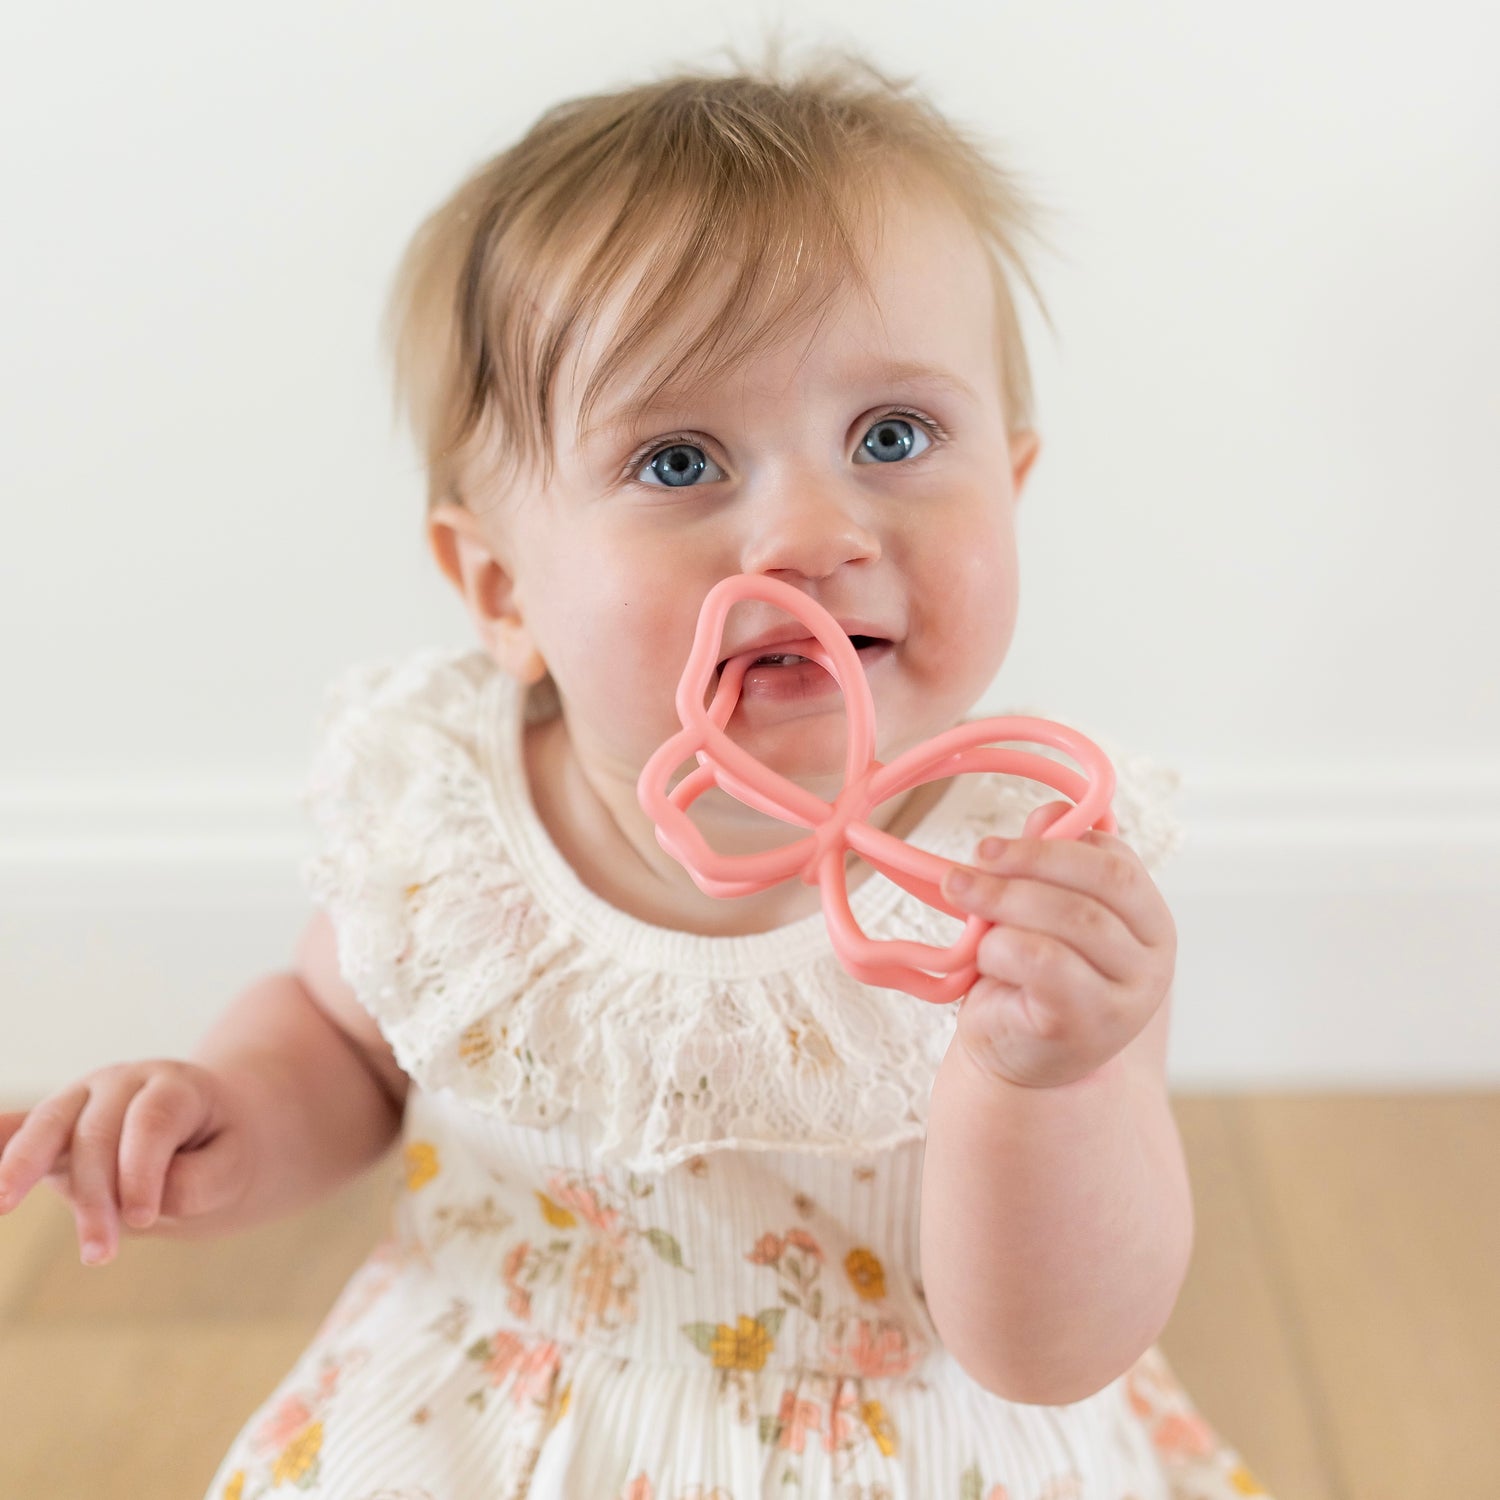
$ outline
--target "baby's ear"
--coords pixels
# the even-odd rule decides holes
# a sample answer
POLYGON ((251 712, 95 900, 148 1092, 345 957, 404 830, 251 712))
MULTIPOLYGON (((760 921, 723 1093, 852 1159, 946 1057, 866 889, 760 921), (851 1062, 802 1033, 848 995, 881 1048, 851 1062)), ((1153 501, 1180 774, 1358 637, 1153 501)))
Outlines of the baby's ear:
POLYGON ((1008 443, 1013 480, 1013 499, 1019 500, 1028 475, 1038 455, 1041 444, 1039 434, 1032 430, 1026 429, 1008 434, 1008 443))
POLYGON ((458 591, 475 623, 483 646, 501 667, 523 683, 535 683, 545 676, 548 669, 532 638, 516 599, 512 575, 474 514, 456 502, 441 501, 430 510, 426 524, 428 543, 441 570, 458 591))

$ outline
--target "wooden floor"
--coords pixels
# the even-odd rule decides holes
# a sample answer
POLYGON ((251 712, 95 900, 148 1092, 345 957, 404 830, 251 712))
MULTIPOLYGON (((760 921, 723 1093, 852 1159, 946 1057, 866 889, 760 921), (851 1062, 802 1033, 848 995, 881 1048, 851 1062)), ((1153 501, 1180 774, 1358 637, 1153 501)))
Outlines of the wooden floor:
MULTIPOLYGON (((1181 1097, 1175 1100, 1195 1187, 1199 1231, 1193 1269, 1162 1345, 1200 1407, 1279 1500, 1487 1500, 1500 1494, 1500 1094, 1181 1097)), ((45 1188, 0 1224, 0 1498, 13 1500, 199 1500, 233 1434, 292 1362, 346 1277, 382 1229, 395 1158, 303 1217, 214 1243, 131 1240, 110 1267, 82 1268, 67 1208, 45 1188)))

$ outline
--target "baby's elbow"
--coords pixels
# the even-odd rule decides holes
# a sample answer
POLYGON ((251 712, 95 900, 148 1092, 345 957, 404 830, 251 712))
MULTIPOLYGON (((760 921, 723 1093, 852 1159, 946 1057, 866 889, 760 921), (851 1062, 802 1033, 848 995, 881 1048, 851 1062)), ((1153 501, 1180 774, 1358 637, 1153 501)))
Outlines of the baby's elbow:
POLYGON ((1176 1294, 1174 1286, 1170 1299, 1128 1327, 1117 1328, 1107 1335, 1096 1326, 1083 1344, 1059 1340, 1053 1348, 1013 1346, 1002 1358, 992 1345, 976 1351, 971 1344, 945 1342, 956 1360, 977 1384, 998 1397, 1018 1404, 1042 1406, 1066 1406, 1092 1398, 1128 1374, 1156 1343, 1171 1313, 1176 1294))
POLYGON ((1002 1365, 952 1350, 955 1359, 975 1383, 991 1394, 1014 1404, 1050 1407, 1066 1406, 1084 1401, 1102 1392, 1133 1367, 1134 1361, 1102 1363, 1095 1359, 1074 1366, 1057 1360, 1010 1361, 1002 1365))

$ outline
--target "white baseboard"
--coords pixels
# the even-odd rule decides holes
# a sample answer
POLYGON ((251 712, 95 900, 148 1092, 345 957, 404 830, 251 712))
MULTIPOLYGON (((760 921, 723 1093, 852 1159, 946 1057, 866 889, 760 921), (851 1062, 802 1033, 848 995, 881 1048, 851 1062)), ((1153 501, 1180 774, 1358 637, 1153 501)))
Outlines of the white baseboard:
MULTIPOLYGON (((1158 874, 1180 931, 1171 1080, 1182 1089, 1489 1087, 1500 1079, 1500 774, 1483 767, 1426 774, 1187 778, 1173 804, 1188 841, 1158 874)), ((308 911, 295 874, 306 843, 292 790, 210 788, 147 796, 61 787, 0 796, 0 1099, 33 1099, 89 1068, 126 1057, 182 1054, 228 999, 263 973, 285 965, 308 911)))

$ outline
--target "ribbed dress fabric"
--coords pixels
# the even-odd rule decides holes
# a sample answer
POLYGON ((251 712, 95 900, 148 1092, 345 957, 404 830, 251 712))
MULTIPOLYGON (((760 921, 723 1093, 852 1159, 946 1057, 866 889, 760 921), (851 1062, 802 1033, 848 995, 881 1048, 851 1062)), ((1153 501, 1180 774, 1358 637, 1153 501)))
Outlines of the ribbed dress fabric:
MULTIPOLYGON (((317 836, 302 877, 338 932, 340 968, 412 1079, 402 1130, 404 1180, 387 1233, 351 1279, 306 1350, 237 1436, 208 1489, 208 1500, 303 1494, 347 1500, 1135 1500, 1219 1500, 1263 1493, 1235 1451, 1199 1415, 1156 1347, 1101 1392, 1066 1407, 1025 1406, 988 1393, 943 1349, 922 1297, 917 1224, 927 1102, 954 1011, 853 981, 835 961, 820 913, 769 933, 717 938, 655 927, 610 906, 585 886, 552 843, 531 802, 521 749, 525 723, 550 711, 477 652, 430 648, 348 669, 331 687, 304 800, 317 836)), ((951 858, 968 859, 984 834, 1013 835, 1054 790, 1017 777, 958 776, 907 841, 951 858)), ((1121 833, 1153 868, 1181 841, 1165 803, 1176 774, 1102 742, 1119 776, 1114 806, 1121 833)), ((876 876, 851 891, 850 906, 868 936, 949 943, 959 924, 876 876)))

